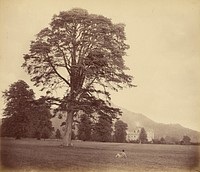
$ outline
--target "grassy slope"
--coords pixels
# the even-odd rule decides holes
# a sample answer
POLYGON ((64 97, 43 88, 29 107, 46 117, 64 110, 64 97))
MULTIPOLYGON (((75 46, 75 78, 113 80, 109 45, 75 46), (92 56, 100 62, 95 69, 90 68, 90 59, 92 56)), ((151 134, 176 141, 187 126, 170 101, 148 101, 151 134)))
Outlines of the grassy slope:
POLYGON ((118 172, 127 171, 173 171, 197 171, 197 166, 194 170, 194 168, 199 163, 198 146, 163 145, 150 145, 130 144, 108 143, 86 142, 74 142, 74 147, 68 148, 59 146, 61 141, 52 140, 42 141, 25 139, 23 140, 1 139, 1 166, 4 167, 3 171, 23 171, 29 171, 33 172, 40 171, 79 171, 92 171, 114 171, 118 172), (127 159, 118 159, 114 157, 116 153, 123 149, 125 149, 128 157, 127 159))

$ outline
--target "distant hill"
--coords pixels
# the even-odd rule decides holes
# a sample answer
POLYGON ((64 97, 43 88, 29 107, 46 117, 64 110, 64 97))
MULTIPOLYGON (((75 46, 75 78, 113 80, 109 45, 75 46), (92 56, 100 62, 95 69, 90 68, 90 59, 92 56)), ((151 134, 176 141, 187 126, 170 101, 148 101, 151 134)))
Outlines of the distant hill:
POLYGON ((128 130, 130 131, 134 130, 134 128, 138 126, 143 127, 147 129, 152 129, 154 130, 155 138, 160 139, 161 137, 165 137, 168 136, 176 138, 180 141, 183 137, 185 135, 189 136, 193 142, 200 142, 200 132, 190 129, 184 127, 179 124, 168 124, 158 123, 150 119, 144 115, 143 114, 131 112, 123 108, 119 108, 122 110, 123 114, 121 118, 122 120, 128 124, 128 130))
MULTIPOLYGON (((154 131, 155 139, 159 139, 162 137, 164 137, 165 139, 166 136, 173 137, 179 140, 181 140, 182 139, 184 135, 186 135, 190 137, 192 142, 200 142, 200 132, 189 129, 184 127, 179 124, 168 124, 158 123, 150 119, 144 115, 139 113, 136 113, 132 112, 120 107, 117 108, 120 108, 122 110, 123 114, 121 118, 122 120, 128 124, 128 131, 132 131, 138 126, 143 127, 146 129, 151 129, 154 131)), ((52 123, 55 129, 60 129, 62 132, 62 128, 60 126, 65 119, 66 117, 62 118, 64 119, 60 119, 57 117, 55 117, 52 119, 52 123)))

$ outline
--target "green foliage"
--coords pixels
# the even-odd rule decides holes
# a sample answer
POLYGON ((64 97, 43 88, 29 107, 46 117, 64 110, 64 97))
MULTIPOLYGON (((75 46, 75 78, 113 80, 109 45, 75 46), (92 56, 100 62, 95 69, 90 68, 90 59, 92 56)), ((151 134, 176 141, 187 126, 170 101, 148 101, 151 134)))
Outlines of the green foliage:
MULTIPOLYGON (((103 16, 99 15, 89 14, 86 10, 80 9, 73 9, 69 11, 62 12, 58 15, 54 15, 49 27, 45 28, 38 33, 36 39, 31 44, 29 53, 24 56, 25 61, 22 65, 30 76, 35 85, 51 91, 61 88, 66 88, 66 93, 62 99, 52 97, 48 98, 58 105, 58 110, 68 111, 68 117, 71 119, 71 114, 74 118, 80 110, 92 116, 93 112, 104 113, 113 118, 117 118, 121 113, 118 108, 112 108, 109 102, 110 100, 110 95, 107 88, 117 91, 125 86, 132 87, 132 76, 125 74, 128 69, 125 65, 123 57, 126 55, 126 51, 129 47, 125 42, 126 39, 123 24, 113 24, 111 20, 103 16)), ((70 120, 67 120, 66 126, 72 126, 70 120)), ((68 133, 69 138, 72 135, 68 133)))
POLYGON ((89 140, 91 139, 92 127, 92 123, 90 119, 87 114, 82 114, 80 118, 80 122, 78 126, 78 139, 79 139, 84 141, 89 140))
POLYGON ((27 134, 29 129, 29 125, 31 122, 31 117, 30 119, 32 108, 33 110, 34 93, 24 81, 20 80, 10 85, 9 90, 6 90, 3 94, 4 100, 5 98, 6 107, 3 112, 4 118, 2 121, 2 136, 16 137, 14 138, 19 139, 22 137, 26 137, 28 136, 27 134))
POLYGON ((147 141, 147 134, 144 128, 141 128, 140 134, 139 137, 140 143, 146 143, 147 141))
POLYGON ((126 134, 127 136, 126 130, 128 129, 128 125, 121 120, 119 120, 115 122, 115 131, 114 132, 115 136, 114 134, 116 142, 121 142, 122 143, 126 141, 126 134))

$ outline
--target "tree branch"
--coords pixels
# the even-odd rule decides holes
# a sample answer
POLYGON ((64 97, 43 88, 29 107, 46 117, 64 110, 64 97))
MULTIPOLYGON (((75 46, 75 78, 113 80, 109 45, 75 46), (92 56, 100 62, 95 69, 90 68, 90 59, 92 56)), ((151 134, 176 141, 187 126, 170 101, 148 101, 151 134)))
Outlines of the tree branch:
POLYGON ((53 67, 53 63, 52 65, 50 58, 48 54, 45 55, 47 55, 47 59, 50 65, 54 71, 57 75, 59 77, 70 87, 71 87, 71 84, 59 73, 58 72, 55 67, 54 65, 53 67))
POLYGON ((66 68, 70 76, 71 73, 66 60, 65 55, 63 51, 60 47, 58 43, 57 42, 57 46, 59 50, 60 51, 61 51, 64 62, 66 68))

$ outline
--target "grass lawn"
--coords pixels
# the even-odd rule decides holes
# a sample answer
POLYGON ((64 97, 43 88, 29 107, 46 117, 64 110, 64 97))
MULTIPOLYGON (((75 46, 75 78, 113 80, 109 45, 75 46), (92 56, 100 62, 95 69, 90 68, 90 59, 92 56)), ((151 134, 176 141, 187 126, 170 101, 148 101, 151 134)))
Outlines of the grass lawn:
POLYGON ((24 139, 20 140, 8 139, 3 138, 1 141, 1 163, 2 171, 12 172, 17 171, 23 172, 52 171, 67 171, 90 172, 112 172, 135 171, 163 172, 176 171, 181 172, 183 171, 200 172, 199 161, 200 163, 199 150, 199 146, 165 145, 143 144, 113 143, 87 142, 74 141, 74 147, 61 147, 61 140, 45 140, 24 139), (119 159, 115 158, 116 153, 122 150, 124 149, 128 157, 127 159, 119 159))

